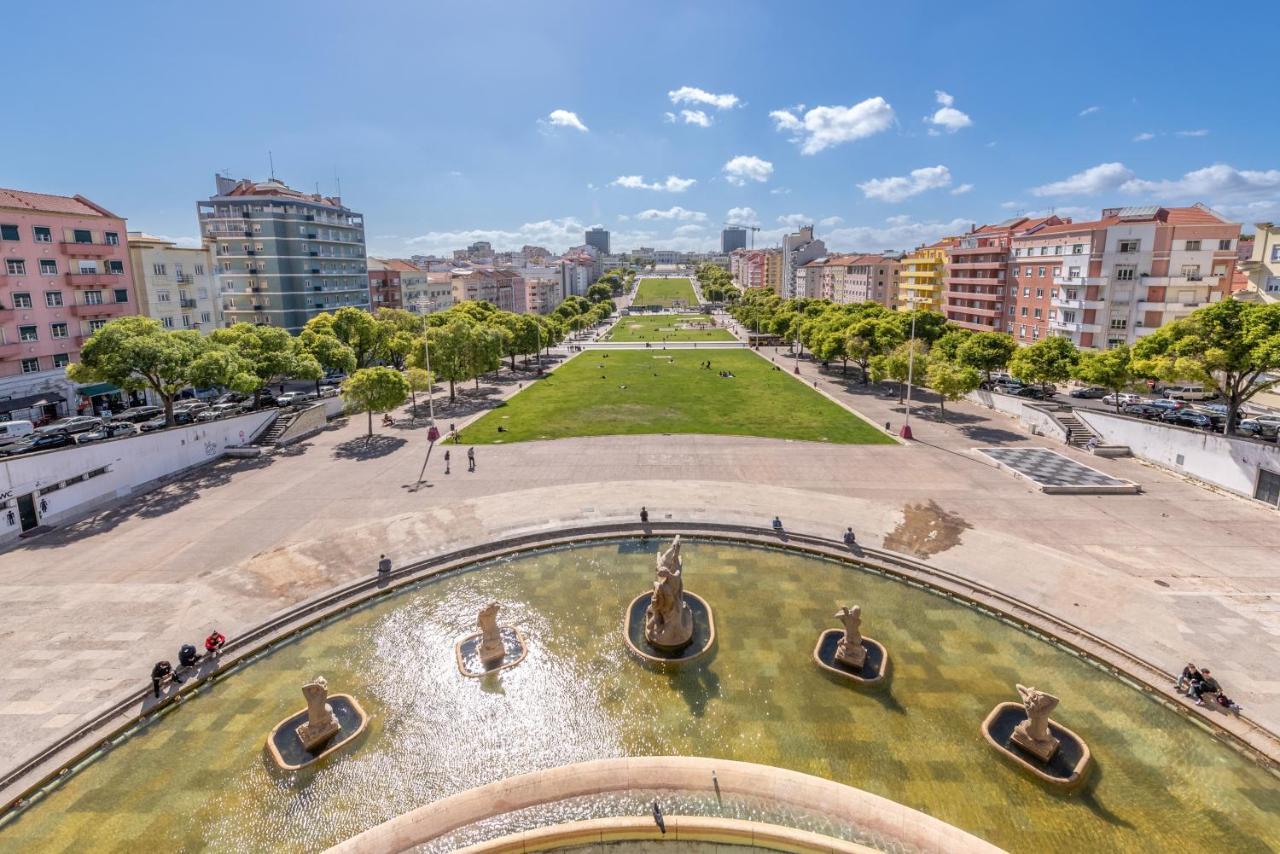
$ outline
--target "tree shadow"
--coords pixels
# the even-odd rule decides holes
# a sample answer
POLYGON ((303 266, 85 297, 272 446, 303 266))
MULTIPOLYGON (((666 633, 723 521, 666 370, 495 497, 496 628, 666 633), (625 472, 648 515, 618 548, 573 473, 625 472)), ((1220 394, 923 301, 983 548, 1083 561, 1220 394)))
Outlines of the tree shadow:
POLYGON ((407 440, 399 437, 382 434, 376 434, 372 437, 366 436, 358 437, 336 445, 333 450, 334 459, 342 459, 363 460, 380 458, 391 454, 407 444, 407 440))
POLYGON ((965 425, 958 429, 965 437, 978 443, 995 445, 1011 443, 1019 443, 1026 440, 1026 436, 1008 430, 992 427, 965 425))

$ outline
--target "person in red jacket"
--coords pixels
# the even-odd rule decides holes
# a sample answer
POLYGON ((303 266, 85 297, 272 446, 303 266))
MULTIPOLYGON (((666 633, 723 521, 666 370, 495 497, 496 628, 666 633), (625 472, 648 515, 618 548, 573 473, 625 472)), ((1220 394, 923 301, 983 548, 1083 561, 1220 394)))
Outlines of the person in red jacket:
POLYGON ((226 641, 226 637, 215 629, 205 640, 204 644, 207 656, 215 656, 219 654, 226 641))

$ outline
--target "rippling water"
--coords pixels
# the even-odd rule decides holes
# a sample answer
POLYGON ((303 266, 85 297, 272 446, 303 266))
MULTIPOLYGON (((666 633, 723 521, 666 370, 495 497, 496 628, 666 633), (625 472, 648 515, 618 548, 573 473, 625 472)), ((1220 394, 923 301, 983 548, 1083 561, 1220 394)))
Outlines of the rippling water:
MULTIPOLYGON (((1160 850, 1207 845, 1239 852, 1280 850, 1280 782, 1177 714, 1049 643, 931 593, 836 563, 774 550, 695 542, 685 548, 686 585, 715 608, 719 647, 705 664, 667 675, 646 670, 627 654, 621 635, 623 608, 650 580, 656 543, 623 542, 541 552, 488 564, 387 598, 276 649, 94 760, 0 829, 0 849, 312 851, 440 797, 518 773, 594 758, 654 754, 708 755, 783 766, 860 787, 937 816, 1010 850, 1160 850), (1007 765, 982 740, 978 726, 995 703, 1016 698, 1014 681, 1030 682, 1063 698, 1056 718, 1088 740, 1098 763, 1092 781, 1076 795, 1053 794, 1007 765), (304 706, 300 685, 323 674, 333 691, 354 694, 374 719, 354 748, 313 770, 287 776, 270 769, 261 746, 274 723, 304 706), (823 677, 809 657, 839 604, 862 604, 865 633, 886 644, 893 662, 892 683, 880 693, 861 693, 823 677), (455 667, 453 644, 474 629, 476 611, 489 599, 502 602, 501 623, 519 625, 530 647, 524 663, 482 679, 463 678, 455 667)), ((586 816, 614 814, 616 798, 569 806, 586 816)))

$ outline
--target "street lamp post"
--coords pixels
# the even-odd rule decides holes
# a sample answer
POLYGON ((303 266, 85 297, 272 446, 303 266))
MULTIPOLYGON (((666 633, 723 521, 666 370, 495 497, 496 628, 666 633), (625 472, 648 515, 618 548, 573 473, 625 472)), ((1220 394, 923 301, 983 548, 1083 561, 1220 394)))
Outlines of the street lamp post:
POLYGON ((429 443, 427 452, 417 483, 421 484, 425 475, 425 471, 429 461, 435 442, 439 437, 439 431, 434 422, 434 414, 433 395, 434 379, 431 374, 428 339, 424 335, 424 365, 429 377, 428 388, 428 405, 429 409, 428 438, 429 443))
POLYGON ((911 405, 911 397, 913 386, 914 345, 917 310, 916 306, 917 297, 913 296, 908 298, 911 305, 911 320, 910 335, 908 345, 908 371, 906 401, 906 409, 903 427, 900 432, 900 437, 907 440, 913 439, 910 423, 911 405))

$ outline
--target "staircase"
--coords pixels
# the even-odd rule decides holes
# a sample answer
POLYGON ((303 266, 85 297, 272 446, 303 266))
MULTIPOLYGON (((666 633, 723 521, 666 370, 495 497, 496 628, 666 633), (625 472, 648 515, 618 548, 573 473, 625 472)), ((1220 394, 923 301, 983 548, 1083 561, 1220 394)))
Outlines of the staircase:
POLYGON ((274 445, 276 441, 288 427, 291 422, 290 418, 282 417, 277 413, 273 421, 268 428, 264 430, 253 440, 252 444, 258 446, 269 446, 274 445))
POLYGON ((1065 429, 1067 433, 1067 442, 1076 447, 1083 447, 1092 439, 1098 439, 1097 435, 1089 428, 1072 412, 1056 414, 1056 419, 1065 429))

